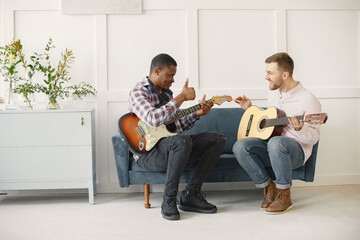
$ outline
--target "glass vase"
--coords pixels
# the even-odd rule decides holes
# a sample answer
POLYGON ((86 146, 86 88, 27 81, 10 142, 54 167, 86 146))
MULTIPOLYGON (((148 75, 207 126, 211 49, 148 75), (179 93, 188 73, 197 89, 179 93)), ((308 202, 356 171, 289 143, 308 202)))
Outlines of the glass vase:
POLYGON ((51 110, 55 110, 60 109, 60 106, 56 98, 54 97, 49 97, 49 102, 46 108, 46 109, 51 110))
POLYGON ((17 96, 19 97, 18 101, 18 105, 20 109, 26 110, 30 110, 34 109, 35 103, 35 95, 34 93, 30 93, 25 96, 22 94, 17 96))
POLYGON ((7 89, 5 92, 5 110, 16 110, 17 108, 17 103, 14 94, 13 90, 14 86, 13 82, 9 82, 9 86, 5 89, 7 89))

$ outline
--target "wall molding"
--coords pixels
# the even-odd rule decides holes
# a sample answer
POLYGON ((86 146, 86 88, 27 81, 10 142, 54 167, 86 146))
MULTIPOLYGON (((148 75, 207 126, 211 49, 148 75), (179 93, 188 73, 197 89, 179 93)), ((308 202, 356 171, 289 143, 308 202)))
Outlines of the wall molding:
MULTIPOLYGON (((208 96, 219 95, 225 94, 234 97, 244 94, 252 99, 261 100, 267 100, 268 89, 262 88, 255 89, 241 88, 237 89, 213 89, 197 90, 197 95, 201 97, 204 93, 208 96)), ((307 88, 310 92, 314 94, 318 99, 346 99, 351 98, 355 99, 360 98, 360 88, 307 88)), ((107 92, 107 96, 106 101, 110 103, 115 102, 128 102, 129 90, 113 90, 107 92)), ((180 89, 173 90, 174 94, 180 93, 180 89)))
POLYGON ((99 14, 141 14, 142 6, 142 0, 94 0, 90 1, 86 0, 61 0, 61 7, 62 13, 67 14, 90 14, 94 15, 99 14))

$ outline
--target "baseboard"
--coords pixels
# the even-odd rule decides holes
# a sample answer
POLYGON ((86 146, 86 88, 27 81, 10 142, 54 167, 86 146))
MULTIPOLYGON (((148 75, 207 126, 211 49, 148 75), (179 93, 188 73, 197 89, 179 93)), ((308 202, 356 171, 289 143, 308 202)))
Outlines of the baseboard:
POLYGON ((296 181, 293 182, 293 187, 299 187, 314 186, 318 186, 337 185, 341 185, 356 184, 360 184, 360 175, 338 175, 336 176, 315 176, 314 182, 310 182, 296 181))
MULTIPOLYGON (((315 176, 314 182, 305 182, 298 180, 293 180, 293 187, 321 186, 334 185, 339 185, 360 184, 360 175, 339 175, 335 176, 315 176)), ((251 182, 236 182, 232 183, 204 183, 202 189, 202 190, 207 191, 230 190, 251 189, 255 189, 255 185, 251 182)), ((118 183, 97 184, 98 193, 118 193, 139 192, 143 192, 143 186, 139 185, 131 186, 128 188, 120 188, 118 183)), ((150 190, 152 192, 162 192, 164 188, 164 184, 154 184, 156 185, 151 185, 150 190)), ((185 184, 180 184, 179 189, 180 190, 184 189, 185 184)))
MULTIPOLYGON (((315 176, 314 182, 305 182, 297 180, 293 181, 293 187, 306 187, 334 185, 341 185, 360 184, 360 175, 339 175, 335 176, 315 176)), ((24 190, 8 191, 2 190, 0 193, 9 193, 9 195, 55 195, 70 194, 81 193, 86 194, 88 190, 84 189, 59 189, 57 190, 24 190)), ((255 189, 255 185, 251 182, 235 182, 233 183, 204 183, 202 189, 204 191, 236 190, 247 189, 255 189)), ((118 182, 112 182, 110 183, 103 183, 97 184, 97 193, 124 193, 143 192, 143 185, 134 185, 127 188, 120 188, 118 182)), ((164 188, 164 184, 155 184, 150 187, 150 192, 163 192, 164 188)), ((185 189, 185 184, 180 184, 179 190, 185 189)))

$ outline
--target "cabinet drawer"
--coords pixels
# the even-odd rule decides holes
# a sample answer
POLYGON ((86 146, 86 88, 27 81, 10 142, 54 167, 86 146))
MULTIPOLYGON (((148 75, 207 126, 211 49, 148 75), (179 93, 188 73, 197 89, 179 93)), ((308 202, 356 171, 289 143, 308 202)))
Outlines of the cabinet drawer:
POLYGON ((1 148, 0 153, 0 182, 23 181, 41 181, 64 180, 62 181, 90 178, 92 177, 92 150, 91 146, 72 146, 68 147, 50 147, 12 148, 1 148))
POLYGON ((0 147, 19 146, 50 146, 87 145, 91 145, 91 112, 55 112, 36 112, 24 113, 24 112, 4 114, 0 114, 0 147))

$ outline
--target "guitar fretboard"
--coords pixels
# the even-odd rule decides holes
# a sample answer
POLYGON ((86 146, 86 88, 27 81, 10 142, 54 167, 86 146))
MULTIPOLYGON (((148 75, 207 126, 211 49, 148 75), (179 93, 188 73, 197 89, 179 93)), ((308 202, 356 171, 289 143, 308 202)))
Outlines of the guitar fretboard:
MULTIPOLYGON (((285 125, 290 123, 288 119, 288 117, 281 117, 283 118, 266 119, 266 122, 264 127, 269 127, 281 125, 285 125)), ((299 121, 304 119, 304 116, 302 115, 298 116, 295 117, 299 120, 299 121)))
MULTIPOLYGON (((166 125, 168 125, 178 120, 179 119, 191 114, 201 109, 201 103, 196 105, 195 105, 191 107, 185 109, 178 112, 171 118, 169 122, 166 123, 166 125)), ((209 99, 211 100, 207 100, 206 102, 210 102, 213 100, 209 99)))

